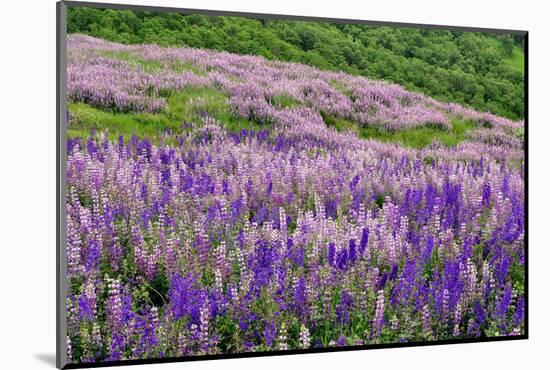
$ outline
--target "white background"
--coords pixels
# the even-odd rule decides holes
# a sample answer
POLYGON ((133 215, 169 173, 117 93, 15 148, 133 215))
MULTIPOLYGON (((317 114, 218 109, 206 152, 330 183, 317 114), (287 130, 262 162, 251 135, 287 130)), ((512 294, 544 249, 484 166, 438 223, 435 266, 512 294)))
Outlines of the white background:
MULTIPOLYGON (((0 288, 0 367, 4 369, 21 368, 28 369, 53 368, 55 363, 55 127, 55 0, 10 0, 3 1, 0 13, 0 96, 0 288)), ((235 370, 296 368, 335 369, 355 368, 458 369, 489 369, 548 368, 550 302, 549 297, 550 252, 548 178, 550 122, 547 118, 550 96, 548 91, 550 35, 544 1, 519 1, 455 0, 451 1, 391 0, 382 1, 248 0, 217 1, 212 0, 125 0, 135 4, 329 17, 530 30, 529 70, 530 119, 529 254, 530 259, 529 294, 530 340, 522 341, 472 344, 244 359, 141 366, 168 369, 184 368, 192 370, 220 368, 235 370)))

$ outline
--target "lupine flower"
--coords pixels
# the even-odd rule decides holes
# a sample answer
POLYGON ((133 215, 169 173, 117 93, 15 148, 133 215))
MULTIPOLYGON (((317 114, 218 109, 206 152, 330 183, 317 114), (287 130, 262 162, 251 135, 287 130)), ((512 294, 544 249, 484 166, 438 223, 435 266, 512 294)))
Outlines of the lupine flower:
POLYGON ((277 333, 276 331, 276 327, 275 322, 271 321, 266 324, 266 326, 264 332, 264 338, 266 345, 268 348, 272 347, 273 343, 276 338, 277 333))
POLYGON ((66 338, 67 357, 67 362, 72 362, 72 348, 71 341, 68 335, 66 338))
POLYGON ((209 319, 210 315, 209 310, 208 299, 205 299, 204 303, 200 308, 200 329, 199 336, 200 346, 201 352, 208 352, 209 348, 209 319))
POLYGON ((310 335, 309 331, 305 326, 304 324, 301 325, 300 334, 300 345, 302 349, 306 349, 309 348, 310 344, 310 335))
POLYGON ((385 305, 384 290, 379 290, 377 294, 377 299, 376 303, 374 320, 373 325, 373 335, 376 337, 380 335, 381 328, 384 324, 385 305))
POLYGON ((432 333, 431 331, 430 312, 428 305, 424 305, 423 308, 422 312, 422 316, 423 320, 422 319, 423 326, 422 324, 424 338, 425 337, 430 337, 432 333))
POLYGON ((288 348, 287 341, 287 337, 286 326, 284 322, 281 325, 279 332, 278 341, 278 349, 281 350, 287 350, 288 348))
POLYGON ((249 351, 267 348, 288 349, 411 340, 415 338, 442 339, 487 334, 486 328, 496 328, 502 336, 524 333, 524 298, 517 272, 524 268, 524 157, 522 140, 510 138, 510 130, 521 129, 523 124, 454 104, 439 102, 395 85, 302 65, 199 49, 122 45, 79 35, 68 36, 68 99, 107 110, 156 113, 167 109, 166 95, 192 88, 215 90, 227 97, 228 114, 263 126, 231 133, 198 99, 188 104, 197 111, 197 121, 181 123, 182 130, 160 130, 158 137, 109 139, 105 132, 93 131, 89 136, 67 140, 67 354, 72 363, 249 351), (324 121, 329 115, 393 131, 434 124, 447 131, 453 119, 471 120, 479 129, 453 148, 435 144, 418 150, 391 143, 359 139, 353 132, 337 132, 324 121), (153 72, 117 58, 120 53, 138 60, 155 62, 160 68, 153 72), (273 103, 284 93, 296 104, 287 108, 273 103), (193 72, 172 69, 177 62, 193 66, 193 72))

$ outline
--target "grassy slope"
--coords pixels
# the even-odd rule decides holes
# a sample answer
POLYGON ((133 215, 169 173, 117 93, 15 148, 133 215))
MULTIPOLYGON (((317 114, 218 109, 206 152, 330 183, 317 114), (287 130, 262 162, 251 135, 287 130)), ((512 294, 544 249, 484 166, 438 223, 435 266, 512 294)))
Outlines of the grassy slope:
MULTIPOLYGON (((69 103, 71 124, 68 130, 68 138, 86 138, 92 129, 106 133, 111 140, 116 140, 121 134, 126 140, 135 134, 140 138, 149 138, 156 142, 159 134, 168 129, 176 133, 191 129, 183 124, 202 122, 201 113, 205 113, 219 121, 230 131, 238 131, 242 129, 261 129, 261 125, 233 116, 227 103, 228 95, 212 88, 189 88, 167 96, 168 112, 155 114, 147 113, 123 113, 98 109, 84 103, 69 103)), ((379 140, 385 142, 397 142, 412 148, 422 148, 436 141, 448 146, 454 146, 465 140, 465 132, 475 127, 472 122, 455 120, 451 132, 434 127, 420 127, 394 132, 372 127, 362 127, 354 122, 322 113, 325 123, 339 131, 354 131, 358 137, 379 140)), ((150 73, 162 67, 159 62, 143 60, 128 52, 103 52, 104 56, 123 60, 140 67, 150 73)), ((281 107, 289 107, 298 105, 292 98, 283 95, 272 98, 271 104, 281 107)), ((170 66, 173 70, 180 72, 187 70, 199 75, 205 73, 192 65, 178 63, 170 66)), ((523 64, 522 53, 517 47, 511 57, 510 62, 523 64)))
POLYGON ((328 125, 333 127, 338 131, 354 131, 358 137, 366 139, 373 139, 385 142, 397 142, 409 147, 416 148, 423 148, 437 140, 447 146, 454 146, 465 140, 465 133, 469 130, 475 127, 474 123, 468 121, 456 120, 451 123, 453 127, 451 131, 445 131, 439 128, 433 127, 419 127, 393 132, 373 127, 360 127, 355 123, 345 119, 323 114, 323 118, 328 125))
POLYGON ((509 58, 508 61, 511 67, 515 70, 519 72, 524 72, 524 53, 520 48, 516 47, 513 50, 512 54, 509 58))
MULTIPOLYGON (((523 49, 517 46, 514 46, 510 55, 503 61, 512 69, 523 74, 524 70, 524 53, 523 49)), ((489 39, 488 41, 490 45, 491 45, 497 50, 501 48, 499 42, 495 39, 489 39)))
POLYGON ((171 94, 167 99, 169 108, 168 112, 155 114, 147 113, 123 113, 98 109, 83 103, 69 103, 70 123, 68 130, 68 138, 82 137, 86 139, 91 129, 106 132, 109 138, 115 140, 121 135, 128 139, 134 134, 141 138, 147 137, 153 140, 161 133, 168 129, 176 133, 190 129, 185 127, 183 123, 196 123, 201 122, 201 113, 205 112, 225 125, 229 130, 234 131, 244 128, 251 129, 260 129, 258 125, 253 122, 233 116, 230 111, 226 101, 227 96, 217 90, 202 88, 194 88, 171 94))
MULTIPOLYGON (((69 108, 71 124, 68 130, 68 137, 73 138, 77 137, 86 138, 92 129, 106 133, 109 139, 116 140, 121 134, 126 140, 135 134, 140 138, 147 137, 155 141, 158 136, 167 129, 177 133, 191 129, 183 126, 184 123, 196 123, 201 122, 201 112, 205 112, 222 123, 230 131, 238 131, 244 128, 257 130, 263 127, 253 122, 233 116, 226 101, 227 96, 213 89, 200 88, 190 89, 173 94, 167 99, 169 108, 168 112, 155 114, 147 113, 125 113, 101 110, 84 103, 69 103, 69 108)), ((453 121, 453 128, 450 132, 431 127, 421 127, 404 130, 395 133, 371 127, 362 127, 351 121, 323 114, 324 121, 338 131, 352 130, 361 138, 369 138, 386 142, 397 142, 409 147, 422 148, 437 140, 448 146, 453 146, 466 139, 464 133, 475 125, 467 121, 453 121)), ((281 97, 275 104, 282 106, 294 105, 286 101, 285 97, 281 97)))

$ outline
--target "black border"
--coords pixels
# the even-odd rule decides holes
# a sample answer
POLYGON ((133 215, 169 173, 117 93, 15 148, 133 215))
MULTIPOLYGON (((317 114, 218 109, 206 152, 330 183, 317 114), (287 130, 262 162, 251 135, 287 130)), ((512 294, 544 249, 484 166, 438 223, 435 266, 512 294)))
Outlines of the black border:
POLYGON ((56 3, 57 27, 57 62, 56 66, 57 82, 57 104, 56 178, 56 225, 57 229, 56 238, 56 285, 57 289, 56 332, 56 367, 60 369, 71 369, 183 362, 304 354, 392 348, 399 348, 441 345, 524 340, 529 338, 528 269, 529 264, 528 251, 529 218, 528 203, 529 182, 528 173, 528 161, 529 136, 528 132, 529 58, 529 32, 525 30, 499 29, 442 25, 375 21, 352 19, 343 19, 290 15, 255 13, 214 10, 103 3, 62 0, 56 3), (226 354, 206 355, 143 359, 67 364, 66 358, 65 329, 65 300, 64 289, 66 272, 65 255, 65 231, 64 205, 65 199, 64 172, 65 166, 63 161, 66 157, 66 147, 64 139, 66 135, 66 118, 64 114, 65 101, 66 35, 66 7, 88 7, 106 9, 178 13, 183 14, 199 14, 215 16, 230 16, 266 19, 325 22, 345 24, 366 24, 374 26, 388 26, 393 27, 470 32, 480 32, 496 34, 524 35, 524 178, 525 194, 524 199, 525 219, 524 242, 525 270, 525 322, 524 335, 511 336, 455 339, 432 341, 421 341, 405 343, 392 343, 320 348, 301 349, 281 351, 249 352, 226 354))

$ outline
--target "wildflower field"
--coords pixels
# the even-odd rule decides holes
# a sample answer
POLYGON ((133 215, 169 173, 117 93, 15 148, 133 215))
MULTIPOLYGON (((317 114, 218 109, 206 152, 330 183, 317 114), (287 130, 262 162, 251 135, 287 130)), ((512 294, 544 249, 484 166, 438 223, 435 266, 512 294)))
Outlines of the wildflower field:
POLYGON ((388 82, 257 56, 194 48, 120 44, 80 34, 69 34, 68 39, 67 96, 68 100, 67 183, 67 345, 69 362, 73 363, 299 349, 519 335, 524 334, 524 236, 525 230, 524 123, 433 98, 388 82))

